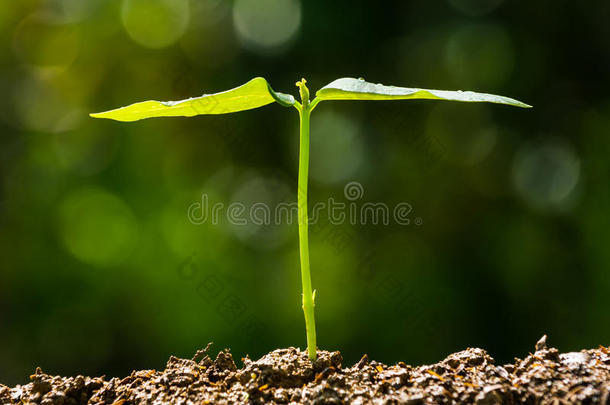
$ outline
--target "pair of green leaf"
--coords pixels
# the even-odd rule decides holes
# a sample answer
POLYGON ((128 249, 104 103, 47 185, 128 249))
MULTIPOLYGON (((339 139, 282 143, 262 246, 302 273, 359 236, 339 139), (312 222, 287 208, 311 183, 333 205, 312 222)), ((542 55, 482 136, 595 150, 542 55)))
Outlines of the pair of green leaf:
MULTIPOLYGON (((144 101, 120 108, 100 113, 90 114, 96 118, 106 118, 121 121, 134 121, 151 117, 192 116, 204 114, 223 114, 252 109, 276 102, 284 106, 292 106, 298 103, 292 95, 275 92, 264 78, 257 77, 243 85, 227 91, 202 96, 179 101, 161 102, 157 101, 144 101)), ((332 82, 318 91, 316 97, 318 101, 329 100, 391 100, 414 99, 430 99, 469 102, 486 102, 510 105, 527 108, 531 106, 517 100, 497 95, 467 91, 451 91, 396 87, 370 83, 362 79, 342 78, 332 82)))

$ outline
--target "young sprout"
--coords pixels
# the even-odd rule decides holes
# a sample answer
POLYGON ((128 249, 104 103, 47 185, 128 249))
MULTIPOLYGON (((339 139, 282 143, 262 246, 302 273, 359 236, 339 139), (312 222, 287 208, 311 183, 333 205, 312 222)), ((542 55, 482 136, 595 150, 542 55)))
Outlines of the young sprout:
POLYGON ((302 305, 305 318, 308 354, 313 362, 316 358, 316 336, 314 312, 315 300, 315 293, 312 289, 309 261, 307 195, 309 160, 309 130, 311 113, 322 100, 391 100, 428 99, 467 102, 487 102, 527 108, 532 107, 515 99, 496 95, 466 91, 449 91, 398 87, 369 83, 362 79, 342 78, 334 81, 317 91, 315 99, 311 101, 305 78, 296 83, 300 94, 301 102, 297 101, 292 95, 275 92, 264 78, 257 77, 243 85, 227 91, 179 101, 160 102, 156 101, 144 101, 120 108, 90 115, 95 118, 105 118, 120 121, 134 121, 155 117, 192 116, 204 114, 224 114, 257 108, 275 102, 286 107, 293 107, 298 111, 300 119, 300 140, 297 199, 298 203, 298 221, 302 290, 302 305))

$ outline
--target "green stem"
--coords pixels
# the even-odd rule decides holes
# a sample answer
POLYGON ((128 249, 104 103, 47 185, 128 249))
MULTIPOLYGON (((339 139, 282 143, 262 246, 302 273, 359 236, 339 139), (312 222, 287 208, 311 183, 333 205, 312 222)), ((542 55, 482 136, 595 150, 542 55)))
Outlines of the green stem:
POLYGON ((300 138, 299 161, 298 186, 298 215, 299 237, 302 289, 302 303, 305 319, 307 338, 308 355, 312 361, 316 361, 316 336, 314 310, 314 294, 312 290, 309 259, 307 198, 309 159, 309 128, 311 108, 309 102, 309 95, 304 78, 301 82, 297 83, 300 89, 302 101, 301 108, 298 108, 300 119, 300 138))

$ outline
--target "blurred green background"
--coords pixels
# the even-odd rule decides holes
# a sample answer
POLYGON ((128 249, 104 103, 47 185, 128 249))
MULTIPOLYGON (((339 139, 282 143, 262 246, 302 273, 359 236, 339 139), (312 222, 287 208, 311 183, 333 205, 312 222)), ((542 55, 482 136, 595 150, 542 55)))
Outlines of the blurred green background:
POLYGON ((544 332, 563 352, 609 343, 610 265, 610 104, 608 74, 610 70, 610 2, 476 0, 414 1, 192 0, 25 0, 0 3, 0 383, 24 383, 36 365, 51 373, 123 376, 133 369, 162 368, 169 354, 188 357, 211 340, 216 350, 229 346, 235 357, 257 357, 277 347, 304 346, 296 225, 267 226, 193 225, 186 211, 206 193, 211 203, 295 201, 299 115, 278 105, 232 115, 147 120, 129 124, 90 119, 86 114, 149 99, 174 100, 235 87, 256 76, 265 76, 277 91, 298 94, 294 82, 305 76, 312 92, 339 77, 350 76, 395 85, 490 92, 517 98, 535 106, 532 111, 494 105, 430 102, 323 102, 312 116, 310 204, 330 198, 345 202, 344 187, 350 181, 360 182, 365 193, 358 202, 410 203, 411 225, 328 225, 323 221, 311 227, 311 263, 317 298, 318 345, 323 349, 341 350, 348 366, 365 354, 385 362, 431 363, 471 345, 486 348, 500 363, 526 354, 544 332))

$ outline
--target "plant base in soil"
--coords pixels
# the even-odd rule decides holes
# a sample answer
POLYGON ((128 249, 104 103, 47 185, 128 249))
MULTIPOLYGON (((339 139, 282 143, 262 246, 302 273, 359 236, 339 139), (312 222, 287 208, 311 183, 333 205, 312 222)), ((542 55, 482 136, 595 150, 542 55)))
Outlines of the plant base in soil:
POLYGON ((295 348, 278 349, 255 361, 245 358, 242 367, 238 368, 228 350, 223 350, 213 359, 207 354, 207 350, 200 350, 193 359, 170 358, 163 371, 147 370, 135 371, 128 377, 107 379, 99 377, 63 377, 47 375, 39 369, 31 376, 28 384, 11 388, 0 385, 0 404, 35 403, 49 405, 98 404, 126 405, 144 403, 224 404, 241 403, 266 404, 338 404, 342 403, 455 404, 610 404, 610 349, 602 346, 596 349, 560 354, 556 348, 547 348, 545 337, 537 343, 535 352, 510 364, 498 366, 484 350, 472 348, 452 354, 437 364, 414 367, 401 363, 389 366, 368 359, 366 355, 355 365, 344 368, 340 352, 318 351, 318 359, 312 363, 306 352, 295 348))

